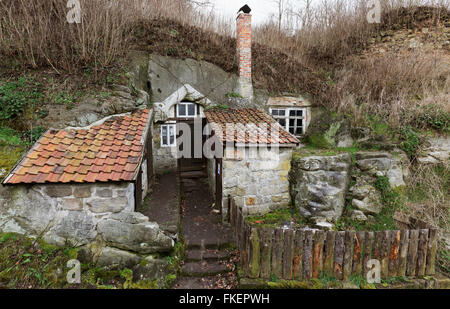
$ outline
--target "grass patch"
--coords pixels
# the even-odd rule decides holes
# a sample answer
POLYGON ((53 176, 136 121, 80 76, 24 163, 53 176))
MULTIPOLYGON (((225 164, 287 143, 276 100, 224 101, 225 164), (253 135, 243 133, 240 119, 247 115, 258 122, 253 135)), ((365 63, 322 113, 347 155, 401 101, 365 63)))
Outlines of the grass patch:
POLYGON ((276 227, 281 226, 285 223, 293 223, 297 226, 302 226, 306 225, 307 221, 296 209, 292 208, 288 208, 282 209, 275 210, 263 215, 250 216, 246 217, 246 221, 251 225, 255 226, 268 227, 276 227))
POLYGON ((399 210, 403 207, 405 200, 402 189, 398 188, 393 189, 390 185, 388 176, 379 176, 375 182, 374 186, 380 193, 380 201, 383 206, 382 211, 365 221, 352 220, 351 215, 354 209, 350 204, 346 205, 344 212, 340 219, 336 222, 335 229, 339 230, 374 231, 387 230, 395 230, 397 227, 393 217, 395 212, 399 210))
POLYGON ((19 234, 13 233, 4 233, 0 235, 0 288, 21 289, 36 289, 53 288, 62 289, 66 288, 97 289, 149 289, 169 287, 173 283, 176 278, 176 274, 170 274, 164 278, 163 287, 158 286, 157 280, 142 280, 135 282, 133 280, 133 271, 127 268, 120 270, 103 268, 94 265, 90 263, 86 264, 81 264, 81 284, 68 284, 66 276, 69 270, 66 266, 68 261, 78 257, 78 249, 73 247, 58 247, 51 245, 40 239, 31 239, 19 234))

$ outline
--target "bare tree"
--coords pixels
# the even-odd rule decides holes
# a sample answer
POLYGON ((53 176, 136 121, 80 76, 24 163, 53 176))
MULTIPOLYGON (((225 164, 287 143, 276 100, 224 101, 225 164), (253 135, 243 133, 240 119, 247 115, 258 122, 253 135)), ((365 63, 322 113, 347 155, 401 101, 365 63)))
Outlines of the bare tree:
POLYGON ((282 32, 281 31, 281 28, 285 15, 286 14, 288 10, 289 0, 268 0, 277 5, 277 15, 278 31, 282 32))

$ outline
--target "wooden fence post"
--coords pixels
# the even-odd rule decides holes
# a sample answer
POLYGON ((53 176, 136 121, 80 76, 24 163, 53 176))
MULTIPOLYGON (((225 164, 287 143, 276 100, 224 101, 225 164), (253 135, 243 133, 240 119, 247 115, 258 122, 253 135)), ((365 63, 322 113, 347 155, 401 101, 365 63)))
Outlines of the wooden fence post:
POLYGON ((250 228, 249 252, 249 262, 248 273, 250 278, 259 278, 260 274, 260 242, 258 230, 257 228, 250 228))
POLYGON ((318 277, 322 274, 323 268, 323 251, 324 247, 325 235, 324 231, 316 231, 314 240, 313 253, 313 266, 312 277, 315 278, 320 278, 318 277))
POLYGON ((397 276, 398 272, 399 260, 400 247, 400 243, 401 235, 399 230, 394 230, 396 231, 392 231, 391 240, 390 250, 389 265, 389 277, 393 277, 397 276))
POLYGON ((403 230, 401 231, 400 244, 399 267, 398 268, 398 276, 406 276, 407 259, 409 243, 409 230, 403 230))
POLYGON ((434 275, 435 273, 435 263, 437 251, 437 229, 433 229, 435 228, 429 230, 428 248, 427 252, 426 265, 426 275, 434 275))
POLYGON ((283 278, 288 280, 293 279, 293 245, 294 233, 292 229, 288 229, 284 230, 284 246, 283 267, 283 278))
POLYGON ((262 278, 269 279, 271 274, 271 262, 272 250, 272 246, 274 231, 272 228, 263 228, 260 233, 261 237, 261 257, 260 274, 262 278))
POLYGON ((373 252, 374 236, 374 232, 366 232, 365 235, 364 247, 363 268, 363 277, 366 278, 368 271, 369 271, 367 265, 368 261, 373 258, 373 252))
POLYGON ((311 278, 312 274, 312 261, 313 231, 311 230, 306 230, 305 235, 304 249, 303 264, 303 279, 308 280, 311 278))
POLYGON ((344 280, 348 280, 350 276, 352 271, 353 251, 353 241, 355 237, 355 232, 353 231, 346 231, 345 238, 345 242, 344 240, 345 246, 344 257, 343 278, 344 280))
POLYGON ((334 262, 334 274, 337 279, 342 280, 343 278, 344 255, 345 245, 344 246, 345 237, 345 233, 344 231, 340 231, 336 233, 335 241, 334 262))
POLYGON ((334 266, 334 260, 335 240, 336 232, 334 231, 328 231, 326 237, 324 259, 323 272, 329 276, 333 275, 334 271, 333 272, 334 266))
POLYGON ((363 273, 363 260, 364 248, 365 232, 359 231, 357 231, 355 239, 354 237, 353 254, 352 274, 362 275, 363 273))
POLYGON ((425 275, 426 265, 426 260, 428 245, 427 243, 429 230, 427 229, 421 229, 419 233, 418 253, 417 254, 417 276, 423 276, 425 275))
POLYGON ((391 235, 390 231, 384 231, 382 232, 383 238, 382 237, 381 258, 381 277, 384 278, 388 278, 389 276, 389 263, 390 247, 391 239, 390 235, 391 235))
POLYGON ((415 276, 416 272, 417 258, 418 238, 419 234, 419 230, 411 230, 410 233, 409 245, 407 261, 407 268, 406 275, 409 276, 415 276))
POLYGON ((271 264, 272 272, 277 278, 281 279, 283 275, 282 265, 284 244, 284 234, 283 229, 279 228, 276 228, 274 234, 274 238, 272 254, 272 260, 271 264))
POLYGON ((303 251, 304 243, 304 230, 299 229, 295 231, 294 246, 294 252, 293 265, 293 269, 294 279, 296 279, 301 280, 303 275, 303 255, 304 249, 303 251))

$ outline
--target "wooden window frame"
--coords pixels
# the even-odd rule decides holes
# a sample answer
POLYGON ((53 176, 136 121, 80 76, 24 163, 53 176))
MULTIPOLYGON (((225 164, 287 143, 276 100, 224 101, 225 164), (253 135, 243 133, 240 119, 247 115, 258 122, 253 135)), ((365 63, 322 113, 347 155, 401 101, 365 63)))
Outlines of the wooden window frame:
POLYGON ((161 147, 175 147, 176 145, 176 132, 177 128, 176 127, 176 123, 165 123, 167 124, 162 124, 160 130, 161 139, 160 144, 161 142, 161 147), (163 127, 167 127, 167 144, 164 144, 163 133, 163 127), (170 127, 173 127, 174 136, 174 140, 173 144, 171 143, 170 142, 170 127))
MULTIPOLYGON (((269 112, 272 117, 278 122, 279 119, 283 119, 285 120, 285 124, 284 126, 280 124, 286 131, 295 136, 297 136, 304 135, 306 131, 306 117, 307 109, 305 108, 298 107, 294 108, 288 107, 285 108, 281 107, 272 107, 274 108, 269 108, 269 112), (289 129, 289 120, 292 120, 290 119, 294 119, 296 120, 301 119, 302 121, 302 133, 300 134, 291 133, 289 129), (298 111, 301 110, 303 116, 296 116, 294 117, 289 115, 291 111, 298 111), (279 110, 281 110, 285 112, 285 116, 280 116, 274 115, 271 113, 275 110, 281 111, 279 110)), ((297 125, 295 125, 296 129, 297 125)), ((296 131, 294 128, 294 132, 296 131)))
POLYGON ((176 117, 179 118, 194 118, 198 116, 198 107, 196 103, 192 102, 182 101, 177 104, 176 113, 176 117), (179 106, 181 105, 185 105, 186 107, 186 115, 180 115, 180 110, 179 106), (192 115, 188 115, 188 107, 189 105, 193 105, 194 107, 194 114, 192 115))

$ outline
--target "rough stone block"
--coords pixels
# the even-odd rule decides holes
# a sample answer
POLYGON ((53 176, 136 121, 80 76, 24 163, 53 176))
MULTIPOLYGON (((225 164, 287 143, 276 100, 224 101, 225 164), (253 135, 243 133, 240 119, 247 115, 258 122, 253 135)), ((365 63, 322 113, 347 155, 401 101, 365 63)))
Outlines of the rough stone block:
POLYGON ((246 207, 247 206, 254 206, 256 201, 255 197, 247 197, 245 200, 246 207))
POLYGON ((102 213, 111 212, 116 213, 121 211, 127 207, 128 205, 128 200, 125 198, 120 197, 122 198, 115 198, 105 199, 99 198, 93 199, 87 202, 87 206, 88 205, 90 210, 95 213, 102 213))
POLYGON ((49 185, 45 187, 45 191, 48 196, 53 197, 64 197, 71 196, 72 194, 72 187, 69 185, 49 185))
POLYGON ((103 238, 109 245, 120 249, 129 250, 140 253, 147 254, 158 252, 166 252, 171 250, 174 246, 174 242, 171 238, 164 234, 157 223, 150 222, 137 224, 132 224, 116 220, 107 219, 99 222, 98 225, 98 232, 102 234, 103 238))
POLYGON ((96 191, 96 195, 99 197, 107 198, 112 197, 112 190, 109 188, 100 188, 102 189, 97 189, 96 191))
POLYGON ((140 262, 142 258, 137 255, 127 251, 120 250, 115 248, 106 247, 101 249, 102 251, 97 261, 97 265, 103 267, 117 267, 122 268, 126 267, 130 268, 134 266, 140 262))
POLYGON ((77 211, 81 211, 83 208, 83 204, 82 199, 78 198, 63 198, 61 201, 61 205, 62 209, 66 210, 77 211))
POLYGON ((76 186, 73 191, 73 193, 74 197, 79 198, 86 198, 91 197, 91 187, 89 186, 76 186))

